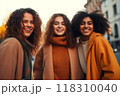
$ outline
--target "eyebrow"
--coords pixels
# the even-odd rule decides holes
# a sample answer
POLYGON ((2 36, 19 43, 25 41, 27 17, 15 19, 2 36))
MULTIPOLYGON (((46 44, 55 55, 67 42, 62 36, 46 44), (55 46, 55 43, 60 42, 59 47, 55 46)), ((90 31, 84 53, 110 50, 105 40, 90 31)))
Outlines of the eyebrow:
MULTIPOLYGON (((58 22, 59 24, 59 21, 55 21, 53 22, 58 22)), ((64 22, 63 20, 62 22, 64 22)))
MULTIPOLYGON (((93 22, 91 21, 87 21, 88 22, 93 22)), ((81 21, 81 22, 85 22, 85 21, 81 21)))
POLYGON ((64 21, 60 22, 58 21, 54 21, 54 23, 66 23, 64 21))

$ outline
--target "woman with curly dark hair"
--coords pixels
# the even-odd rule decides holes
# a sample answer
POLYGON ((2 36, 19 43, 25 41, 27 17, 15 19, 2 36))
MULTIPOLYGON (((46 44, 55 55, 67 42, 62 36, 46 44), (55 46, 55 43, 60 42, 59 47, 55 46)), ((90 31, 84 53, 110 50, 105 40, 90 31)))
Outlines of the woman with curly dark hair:
POLYGON ((47 23, 46 27, 45 40, 44 44, 40 49, 36 56, 34 65, 33 70, 35 79, 53 80, 72 80, 81 79, 83 75, 83 73, 80 65, 78 60, 78 55, 76 47, 76 40, 73 36, 71 29, 71 25, 69 20, 66 15, 59 13, 61 14, 53 14, 50 19, 47 23))
POLYGON ((98 13, 100 12, 98 11, 92 13, 88 13, 83 11, 79 11, 73 18, 71 22, 72 29, 75 36, 76 37, 78 37, 78 51, 80 63, 82 68, 85 75, 85 79, 88 80, 105 80, 112 79, 110 80, 116 79, 120 79, 120 68, 115 56, 113 52, 112 48, 108 42, 103 36, 106 33, 104 32, 108 32, 110 27, 109 25, 109 21, 105 18, 104 18, 102 14, 98 13))
POLYGON ((13 79, 11 80, 18 79, 31 79, 32 68, 32 64, 31 62, 32 58, 32 54, 36 52, 36 51, 39 47, 40 42, 39 44, 41 33, 41 25, 42 23, 40 18, 37 12, 34 10, 30 8, 22 8, 15 10, 10 16, 6 24, 6 36, 5 34, 6 39, 1 43, 0 48, 0 79, 13 79))

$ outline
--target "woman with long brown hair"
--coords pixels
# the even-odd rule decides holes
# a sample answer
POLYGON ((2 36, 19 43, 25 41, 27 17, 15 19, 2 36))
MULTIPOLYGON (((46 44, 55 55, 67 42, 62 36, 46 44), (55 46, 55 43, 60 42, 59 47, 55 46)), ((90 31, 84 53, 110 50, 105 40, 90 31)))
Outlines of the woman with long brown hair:
POLYGON ((40 18, 37 12, 34 10, 30 8, 21 8, 16 10, 10 15, 10 16, 6 24, 6 31, 5 40, 1 43, 0 48, 0 79, 10 79, 14 80, 15 79, 31 79, 32 71, 32 64, 31 62, 32 58, 31 54, 36 52, 36 51, 39 47, 39 42, 41 34, 41 25, 42 23, 40 18))
POLYGON ((45 33, 45 41, 43 45, 40 49, 36 56, 34 65, 33 69, 34 75, 34 79, 52 80, 71 80, 82 79, 82 75, 83 76, 81 67, 79 63, 77 51, 76 46, 76 40, 73 36, 71 29, 71 25, 69 20, 66 15, 59 13, 61 14, 53 14, 50 19, 47 23, 45 33))

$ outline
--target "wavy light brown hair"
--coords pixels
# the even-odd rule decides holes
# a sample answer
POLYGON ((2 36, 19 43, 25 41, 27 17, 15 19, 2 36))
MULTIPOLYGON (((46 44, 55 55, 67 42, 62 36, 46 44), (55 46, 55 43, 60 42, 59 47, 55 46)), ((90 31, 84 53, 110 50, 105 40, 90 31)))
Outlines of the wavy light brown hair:
POLYGON ((44 45, 49 45, 51 40, 55 33, 54 32, 53 26, 55 18, 60 16, 61 18, 62 16, 66 27, 66 31, 65 34, 68 46, 68 47, 73 48, 74 47, 76 43, 76 39, 74 37, 71 29, 71 25, 69 20, 66 15, 62 14, 63 13, 59 13, 57 14, 53 14, 47 23, 45 31, 45 37, 44 35, 45 40, 44 45))
POLYGON ((22 27, 21 29, 21 23, 24 16, 24 13, 28 13, 32 14, 33 18, 33 22, 35 27, 34 26, 34 31, 32 33, 27 39, 31 44, 35 46, 35 47, 31 49, 32 53, 33 51, 36 52, 36 51, 39 47, 40 43, 39 43, 41 35, 41 26, 42 22, 37 12, 34 10, 30 8, 21 8, 16 10, 10 15, 10 16, 6 24, 6 37, 14 37, 20 39, 25 40, 25 37, 22 30, 21 31, 22 27))

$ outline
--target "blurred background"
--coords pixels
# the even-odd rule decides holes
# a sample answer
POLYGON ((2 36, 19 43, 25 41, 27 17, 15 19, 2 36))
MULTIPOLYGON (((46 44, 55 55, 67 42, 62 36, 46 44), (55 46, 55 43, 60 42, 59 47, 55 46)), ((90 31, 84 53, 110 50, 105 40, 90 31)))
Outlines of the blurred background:
MULTIPOLYGON (((51 16, 52 14, 57 13, 63 13, 67 15, 70 20, 72 19, 73 15, 77 12, 81 10, 82 11, 86 10, 89 13, 97 10, 101 10, 99 11, 104 14, 105 18, 106 18, 110 21, 111 29, 108 34, 107 32, 104 36, 106 40, 107 39, 109 43, 110 43, 112 47, 116 57, 120 65, 120 0, 58 0, 60 1, 56 0, 0 0, 0 41, 4 39, 4 36, 5 26, 4 26, 6 22, 8 17, 9 17, 10 13, 19 8, 24 8, 28 7, 32 8, 38 12, 41 18, 43 23, 42 28, 43 33, 44 33, 44 29, 47 22, 51 16)), ((34 58, 33 56, 33 60, 34 62, 34 58)))

